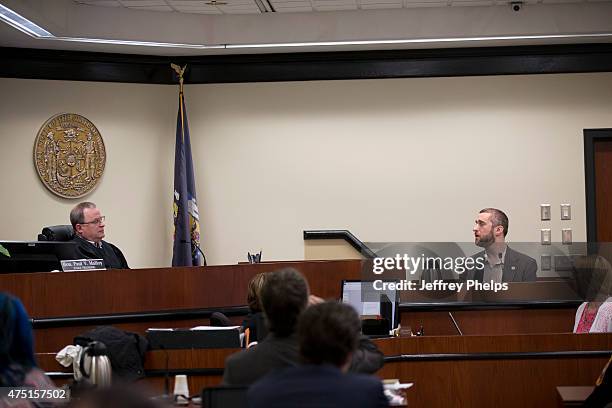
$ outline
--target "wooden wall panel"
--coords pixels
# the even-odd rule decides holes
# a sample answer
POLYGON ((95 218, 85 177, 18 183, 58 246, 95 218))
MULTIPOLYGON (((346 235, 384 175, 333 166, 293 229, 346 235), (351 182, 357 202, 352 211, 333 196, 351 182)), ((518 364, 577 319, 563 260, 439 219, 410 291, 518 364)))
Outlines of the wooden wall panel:
MULTIPOLYGON (((375 341, 386 356, 394 357, 405 355, 414 360, 387 363, 376 375, 386 379, 395 378, 405 382, 415 382, 414 388, 408 392, 409 406, 436 407, 546 407, 555 406, 557 399, 556 386, 593 385, 609 356, 605 354, 591 355, 577 353, 582 352, 612 350, 612 335, 606 334, 529 334, 523 335, 480 336, 433 336, 385 339, 375 341), (573 353, 569 355, 542 355, 537 353, 556 353, 573 353)), ((182 350, 147 352, 145 368, 149 370, 166 370, 166 356, 169 370, 220 369, 229 354, 239 351, 235 349, 201 349, 197 350, 182 350)), ((218 385, 222 379, 220 374, 191 374, 189 378, 190 391, 197 392, 204 386, 218 385)), ((49 371, 65 370, 54 361, 51 354, 42 354, 37 356, 42 368, 49 371)), ((146 377, 142 382, 160 393, 164 390, 164 376, 146 377)))

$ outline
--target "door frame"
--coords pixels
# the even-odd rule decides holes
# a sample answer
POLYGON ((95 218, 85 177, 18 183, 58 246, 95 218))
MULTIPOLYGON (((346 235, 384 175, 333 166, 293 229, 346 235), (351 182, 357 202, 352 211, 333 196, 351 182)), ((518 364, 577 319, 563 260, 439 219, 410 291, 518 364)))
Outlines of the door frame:
POLYGON ((586 216, 587 242, 592 243, 597 242, 597 221, 596 202, 595 179, 595 143, 599 141, 612 140, 612 128, 602 128, 600 129, 584 129, 584 158, 585 174, 586 216))

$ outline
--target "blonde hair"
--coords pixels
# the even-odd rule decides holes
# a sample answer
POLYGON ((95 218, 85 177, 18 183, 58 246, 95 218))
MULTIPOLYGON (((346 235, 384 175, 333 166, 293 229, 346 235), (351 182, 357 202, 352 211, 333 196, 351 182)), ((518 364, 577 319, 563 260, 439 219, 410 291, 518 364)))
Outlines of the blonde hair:
POLYGON ((262 311, 260 300, 260 293, 266 279, 266 273, 259 273, 252 278, 248 283, 247 298, 247 303, 251 311, 257 312, 262 311))

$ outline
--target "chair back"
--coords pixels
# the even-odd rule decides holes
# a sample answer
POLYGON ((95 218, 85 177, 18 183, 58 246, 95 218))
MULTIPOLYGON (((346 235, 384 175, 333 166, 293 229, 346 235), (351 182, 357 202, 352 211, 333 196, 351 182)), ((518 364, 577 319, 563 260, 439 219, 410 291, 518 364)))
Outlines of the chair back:
POLYGON ((212 387, 204 388, 201 393, 202 401, 202 406, 208 408, 244 408, 248 407, 247 398, 247 393, 248 387, 240 386, 218 386, 216 387, 212 387))
POLYGON ((41 234, 38 235, 38 241, 70 241, 74 236, 74 231, 72 225, 58 225, 54 226, 43 227, 41 234))

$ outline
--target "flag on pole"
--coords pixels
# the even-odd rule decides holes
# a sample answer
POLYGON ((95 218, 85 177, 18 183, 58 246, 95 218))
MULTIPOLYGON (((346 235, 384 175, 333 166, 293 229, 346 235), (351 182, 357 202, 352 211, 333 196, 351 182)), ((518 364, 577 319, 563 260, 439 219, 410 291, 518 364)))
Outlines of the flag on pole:
POLYGON ((175 155, 173 216, 174 220, 174 237, 172 266, 198 266, 202 264, 202 259, 200 245, 200 231, 199 216, 196 197, 195 182, 188 123, 183 91, 183 76, 186 66, 182 68, 172 64, 172 68, 176 71, 179 76, 180 86, 176 136, 175 155))

